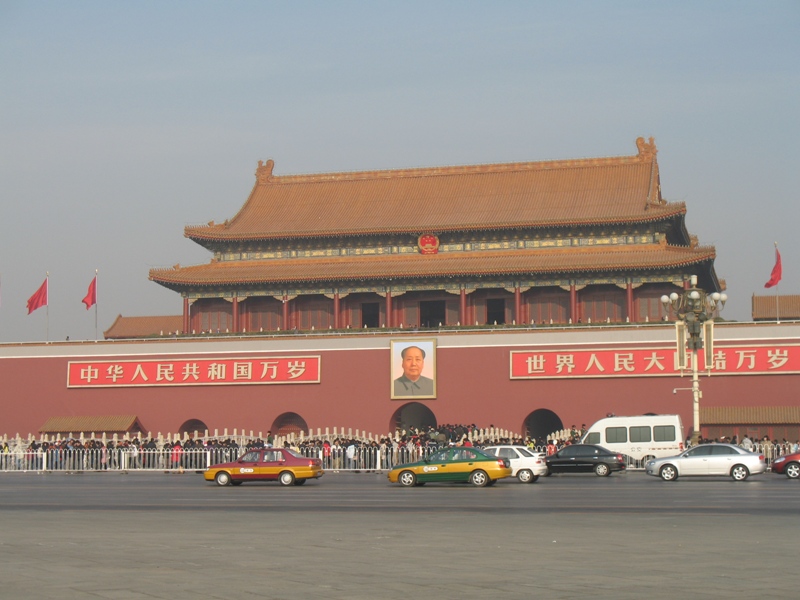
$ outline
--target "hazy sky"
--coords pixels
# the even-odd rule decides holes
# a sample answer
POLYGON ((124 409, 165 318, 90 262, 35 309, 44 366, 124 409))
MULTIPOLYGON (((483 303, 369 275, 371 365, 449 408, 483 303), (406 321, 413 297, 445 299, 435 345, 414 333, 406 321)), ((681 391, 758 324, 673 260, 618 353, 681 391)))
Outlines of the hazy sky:
POLYGON ((181 314, 181 296, 147 280, 149 268, 206 263, 212 255, 183 236, 183 226, 234 217, 252 189, 258 159, 274 158, 276 175, 624 155, 635 154, 637 136, 655 136, 664 197, 687 203, 687 229, 717 250, 716 271, 728 285, 727 319, 750 320, 752 294, 765 294, 777 240, 785 264, 780 294, 800 293, 800 245, 796 233, 800 215, 797 141, 800 135, 800 2, 533 2, 176 2, 29 2, 2 0, 0 4, 0 303, 0 342, 95 338, 94 312, 80 303, 97 268, 100 337, 117 316, 181 314), (50 272, 50 305, 28 316, 25 303, 50 272))

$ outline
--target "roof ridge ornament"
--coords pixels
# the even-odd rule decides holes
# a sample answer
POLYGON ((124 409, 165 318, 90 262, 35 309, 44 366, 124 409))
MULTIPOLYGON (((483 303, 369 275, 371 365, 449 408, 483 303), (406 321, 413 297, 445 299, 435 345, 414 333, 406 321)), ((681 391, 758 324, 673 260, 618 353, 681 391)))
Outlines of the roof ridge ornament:
POLYGON ((259 160, 258 162, 258 166, 255 173, 258 185, 265 185, 271 181, 273 175, 274 161, 269 158, 266 162, 259 160))
POLYGON ((654 159, 657 153, 657 149, 654 141, 654 137, 651 136, 648 142, 645 141, 644 137, 638 137, 636 140, 639 158, 646 161, 654 159))

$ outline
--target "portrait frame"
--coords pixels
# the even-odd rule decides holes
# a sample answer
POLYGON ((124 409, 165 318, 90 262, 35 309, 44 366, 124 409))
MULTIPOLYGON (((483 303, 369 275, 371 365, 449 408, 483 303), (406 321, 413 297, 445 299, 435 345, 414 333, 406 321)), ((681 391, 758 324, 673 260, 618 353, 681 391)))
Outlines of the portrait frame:
POLYGON ((435 338, 407 338, 390 341, 390 399, 398 400, 435 399, 437 395, 437 350, 435 338), (411 382, 406 376, 403 364, 404 360, 403 355, 404 351, 411 347, 415 347, 422 351, 424 365, 420 374, 420 378, 416 382, 411 382))

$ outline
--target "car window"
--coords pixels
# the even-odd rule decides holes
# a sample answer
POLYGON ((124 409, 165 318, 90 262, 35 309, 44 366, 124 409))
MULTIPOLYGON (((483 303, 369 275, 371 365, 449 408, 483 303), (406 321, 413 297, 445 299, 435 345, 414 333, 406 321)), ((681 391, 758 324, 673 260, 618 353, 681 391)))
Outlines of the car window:
POLYGON ((429 460, 432 462, 439 462, 446 461, 450 450, 444 449, 446 450, 441 450, 434 453, 430 456, 429 460))
POLYGON ((534 456, 530 451, 524 448, 518 448, 516 449, 522 457, 530 457, 534 456))
POLYGON ((720 445, 721 446, 712 446, 712 455, 729 455, 738 454, 735 449, 728 446, 724 446, 720 445))
POLYGON ((489 455, 495 456, 499 455, 500 448, 488 447, 487 448, 483 448, 483 452, 489 455))
POLYGON ((497 457, 498 456, 505 458, 514 459, 518 458, 518 456, 514 449, 510 448, 500 448, 497 453, 497 457))
POLYGON ((254 463, 259 461, 260 456, 259 452, 255 451, 256 452, 249 452, 242 456, 241 461, 243 462, 254 463))
POLYGON ((630 437, 630 441, 638 443, 647 442, 651 442, 651 430, 650 426, 632 426, 629 431, 630 437))
POLYGON ((709 445, 704 445, 702 446, 698 446, 688 451, 685 456, 689 457, 708 456, 711 454, 712 447, 709 445))
POLYGON ((676 441, 675 425, 669 425, 667 426, 654 426, 653 431, 654 441, 676 441))
POLYGON ((558 456, 563 457, 576 457, 579 453, 580 446, 567 446, 558 452, 558 456))
POLYGON ((607 443, 625 443, 628 441, 627 436, 627 427, 607 427, 605 431, 607 443))
POLYGON ((579 445, 580 446, 576 446, 578 456, 588 456, 595 455, 600 453, 596 447, 579 445))
POLYGON ((598 432, 592 432, 587 435, 584 441, 584 443, 591 444, 596 444, 600 443, 600 433, 598 432))
POLYGON ((474 460, 479 457, 478 453, 470 449, 461 448, 456 450, 454 454, 454 460, 474 460))

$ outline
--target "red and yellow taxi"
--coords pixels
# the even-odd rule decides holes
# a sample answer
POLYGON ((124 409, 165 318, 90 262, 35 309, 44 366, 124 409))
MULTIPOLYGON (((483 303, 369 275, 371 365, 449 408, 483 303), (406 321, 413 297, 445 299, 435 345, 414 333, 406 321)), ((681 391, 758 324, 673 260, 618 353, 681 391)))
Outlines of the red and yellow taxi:
POLYGON ((511 476, 512 472, 508 459, 489 455, 473 447, 459 447, 438 450, 423 460, 394 467, 388 474, 389 481, 406 487, 419 486, 429 482, 468 482, 477 487, 492 486, 497 480, 511 476))
POLYGON ((205 481, 215 481, 219 486, 239 485, 247 481, 277 480, 283 485, 302 485, 309 479, 320 478, 324 473, 320 459, 304 457, 287 448, 266 448, 249 450, 236 461, 213 465, 204 472, 205 481))

